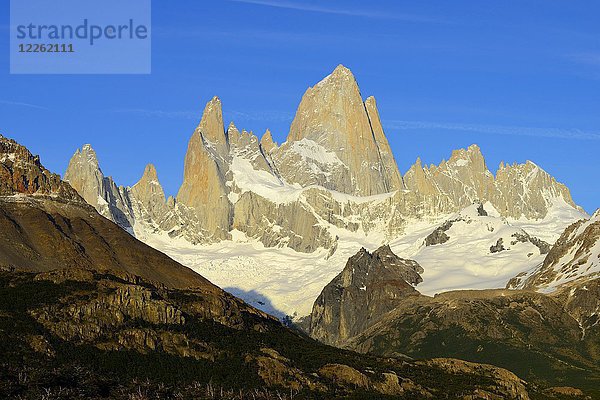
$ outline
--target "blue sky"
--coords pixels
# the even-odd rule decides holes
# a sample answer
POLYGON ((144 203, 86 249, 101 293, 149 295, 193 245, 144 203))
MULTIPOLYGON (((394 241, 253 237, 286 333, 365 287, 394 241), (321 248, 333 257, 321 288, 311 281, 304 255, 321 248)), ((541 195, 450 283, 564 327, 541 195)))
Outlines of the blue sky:
MULTIPOLYGON (((534 161, 570 187, 575 201, 591 212, 600 206, 600 23, 600 1, 530 1, 508 2, 457 1, 285 1, 263 0, 231 1, 153 1, 152 75, 10 75, 8 58, 0 66, 0 132, 28 146, 52 170, 63 174, 71 154, 85 142, 94 145, 106 175, 112 175, 119 184, 132 185, 139 179, 147 162, 154 163, 167 194, 175 194, 181 182, 186 144, 199 120, 205 103, 215 94, 222 98, 226 120, 260 135, 269 127, 278 141, 283 142, 303 92, 342 63, 354 72, 364 97, 376 96, 383 124, 402 173, 420 156, 425 163, 438 163, 457 148, 479 143, 493 173, 501 161, 514 162, 534 161)), ((8 56, 8 1, 3 1, 0 16, 0 55, 8 56)))

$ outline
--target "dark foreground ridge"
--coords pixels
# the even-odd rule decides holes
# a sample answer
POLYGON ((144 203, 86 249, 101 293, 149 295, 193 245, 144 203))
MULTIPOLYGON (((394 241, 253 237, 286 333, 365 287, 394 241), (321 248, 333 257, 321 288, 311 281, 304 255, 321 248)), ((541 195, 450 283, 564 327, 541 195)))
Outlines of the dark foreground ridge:
POLYGON ((495 367, 447 359, 411 362, 361 355, 320 344, 249 308, 236 309, 195 291, 160 288, 130 275, 96 272, 85 269, 70 269, 43 273, 0 272, 0 398, 40 398, 233 398, 243 399, 334 398, 502 398, 527 399, 538 392, 510 372, 495 367))

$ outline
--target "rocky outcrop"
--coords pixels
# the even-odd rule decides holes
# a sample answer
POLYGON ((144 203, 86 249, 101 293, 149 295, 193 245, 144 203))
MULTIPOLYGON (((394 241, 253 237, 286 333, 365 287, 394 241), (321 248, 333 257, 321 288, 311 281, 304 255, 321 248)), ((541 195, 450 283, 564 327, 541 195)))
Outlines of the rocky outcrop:
POLYGON ((214 291, 197 291, 184 296, 176 291, 157 287, 135 276, 129 276, 129 281, 112 274, 100 274, 94 271, 87 270, 83 273, 76 269, 72 270, 55 271, 36 275, 35 281, 51 280, 58 284, 74 279, 82 284, 82 288, 96 287, 84 296, 66 298, 56 303, 31 310, 30 314, 41 324, 56 336, 72 343, 91 344, 102 350, 133 350, 143 354, 159 351, 183 357, 189 357, 214 361, 219 353, 214 346, 199 340, 184 332, 176 332, 191 322, 186 320, 186 315, 202 320, 213 320, 237 330, 257 328, 256 322, 249 323, 245 314, 254 314, 258 319, 264 318, 266 323, 274 323, 273 319, 251 308, 224 292, 214 291))
POLYGON ((328 344, 337 345, 342 345, 349 339, 360 333, 370 326, 384 314, 394 309, 398 303, 406 297, 419 294, 413 287, 422 281, 419 274, 424 271, 415 261, 402 259, 396 256, 388 246, 383 246, 371 254, 363 248, 354 256, 349 259, 343 271, 325 287, 315 302, 310 317, 310 325, 309 332, 312 337, 328 344))
POLYGON ((441 226, 438 227, 430 234, 425 238, 425 246, 432 246, 446 243, 450 238, 446 233, 452 226, 456 221, 452 220, 444 222, 441 226))
POLYGON ((483 375, 487 377, 493 377, 500 378, 500 382, 501 386, 494 389, 501 391, 503 395, 501 396, 491 391, 482 390, 478 391, 474 397, 467 396, 464 398, 499 400, 506 397, 516 399, 529 400, 530 398, 526 388, 526 382, 521 379, 514 374, 506 370, 490 365, 472 363, 459 360, 443 358, 437 358, 421 362, 428 366, 435 366, 454 374, 471 373, 476 370, 483 375))
POLYGON ((59 175, 50 172, 41 164, 39 156, 32 155, 30 151, 13 140, 8 139, 0 135, 0 196, 27 195, 32 195, 40 197, 49 197, 60 201, 80 204, 84 204, 84 201, 72 187, 61 180, 59 175))

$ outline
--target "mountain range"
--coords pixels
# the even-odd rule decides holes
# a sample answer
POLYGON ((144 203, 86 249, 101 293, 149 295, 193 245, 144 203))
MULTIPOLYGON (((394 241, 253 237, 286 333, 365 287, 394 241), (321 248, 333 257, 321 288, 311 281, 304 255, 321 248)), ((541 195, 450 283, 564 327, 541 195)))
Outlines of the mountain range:
MULTIPOLYGON (((531 161, 521 164, 501 164, 495 174, 490 171, 478 146, 457 150, 438 165, 423 166, 420 159, 404 174, 400 173, 383 130, 375 99, 369 96, 364 102, 357 83, 350 70, 340 65, 328 76, 304 93, 284 144, 276 144, 268 130, 260 139, 251 132, 237 130, 233 122, 225 127, 221 102, 216 96, 207 103, 198 126, 191 135, 184 162, 183 182, 176 196, 166 198, 154 166, 147 165, 139 182, 130 187, 118 186, 112 178, 104 176, 93 148, 87 144, 75 152, 64 176, 83 198, 101 213, 141 240, 162 251, 266 311, 283 315, 307 315, 320 290, 336 275, 345 261, 361 247, 375 249, 386 243, 404 257, 417 259, 425 269, 423 288, 429 294, 452 289, 501 288, 515 275, 532 269, 543 261, 543 253, 531 242, 553 244, 569 224, 588 215, 572 200, 568 188, 531 161), (435 230, 473 204, 486 204, 489 214, 479 233, 466 237, 473 226, 462 220, 461 243, 422 247, 423 241, 435 230), (456 273, 454 278, 441 281, 432 276, 440 264, 456 273), (503 239, 507 251, 490 254, 488 249, 503 239), (476 256, 477 271, 463 261, 476 256), (275 254, 268 249, 283 249, 275 254)), ((451 233, 461 227, 455 220, 451 233)))

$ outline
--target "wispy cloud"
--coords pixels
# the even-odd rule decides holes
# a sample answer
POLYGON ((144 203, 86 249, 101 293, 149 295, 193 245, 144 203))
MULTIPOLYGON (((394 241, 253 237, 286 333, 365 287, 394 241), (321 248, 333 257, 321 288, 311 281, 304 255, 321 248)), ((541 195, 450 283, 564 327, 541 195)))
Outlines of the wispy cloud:
POLYGON ((158 118, 181 119, 199 119, 200 116, 198 112, 188 111, 166 111, 160 110, 138 109, 118 109, 114 110, 109 110, 110 112, 122 114, 126 114, 138 116, 148 118, 158 118))
POLYGON ((36 109, 43 110, 48 110, 48 108, 43 106, 28 103, 6 100, 0 100, 0 104, 5 105, 23 107, 36 109))
POLYGON ((224 113, 226 118, 233 120, 244 120, 255 121, 278 122, 282 122, 291 121, 293 117, 291 113, 275 111, 253 112, 231 111, 225 111, 224 113))
MULTIPOLYGON (((127 114, 147 118, 187 119, 192 120, 200 120, 203 111, 186 111, 188 110, 178 111, 155 110, 147 109, 134 108, 132 109, 117 109, 109 110, 109 112, 123 114, 127 114)), ((293 115, 289 113, 276 111, 262 111, 258 112, 252 111, 233 111, 224 110, 224 117, 227 122, 232 120, 259 121, 271 122, 276 121, 283 122, 292 120, 293 115)))
POLYGON ((579 140, 600 140, 600 131, 597 132, 585 131, 578 129, 548 128, 507 126, 459 123, 432 122, 426 121, 400 121, 389 120, 383 121, 385 127, 389 129, 408 130, 420 129, 437 130, 447 130, 469 132, 496 135, 527 136, 534 137, 553 138, 579 140))
POLYGON ((583 64, 594 66, 600 66, 600 53, 591 53, 582 53, 570 54, 566 57, 578 63, 583 64))
POLYGON ((320 5, 285 1, 261 0, 229 0, 234 2, 258 5, 263 6, 309 12, 357 17, 383 19, 408 21, 411 22, 425 22, 429 23, 444 22, 443 19, 426 16, 410 14, 398 14, 365 10, 342 8, 333 8, 320 5))

